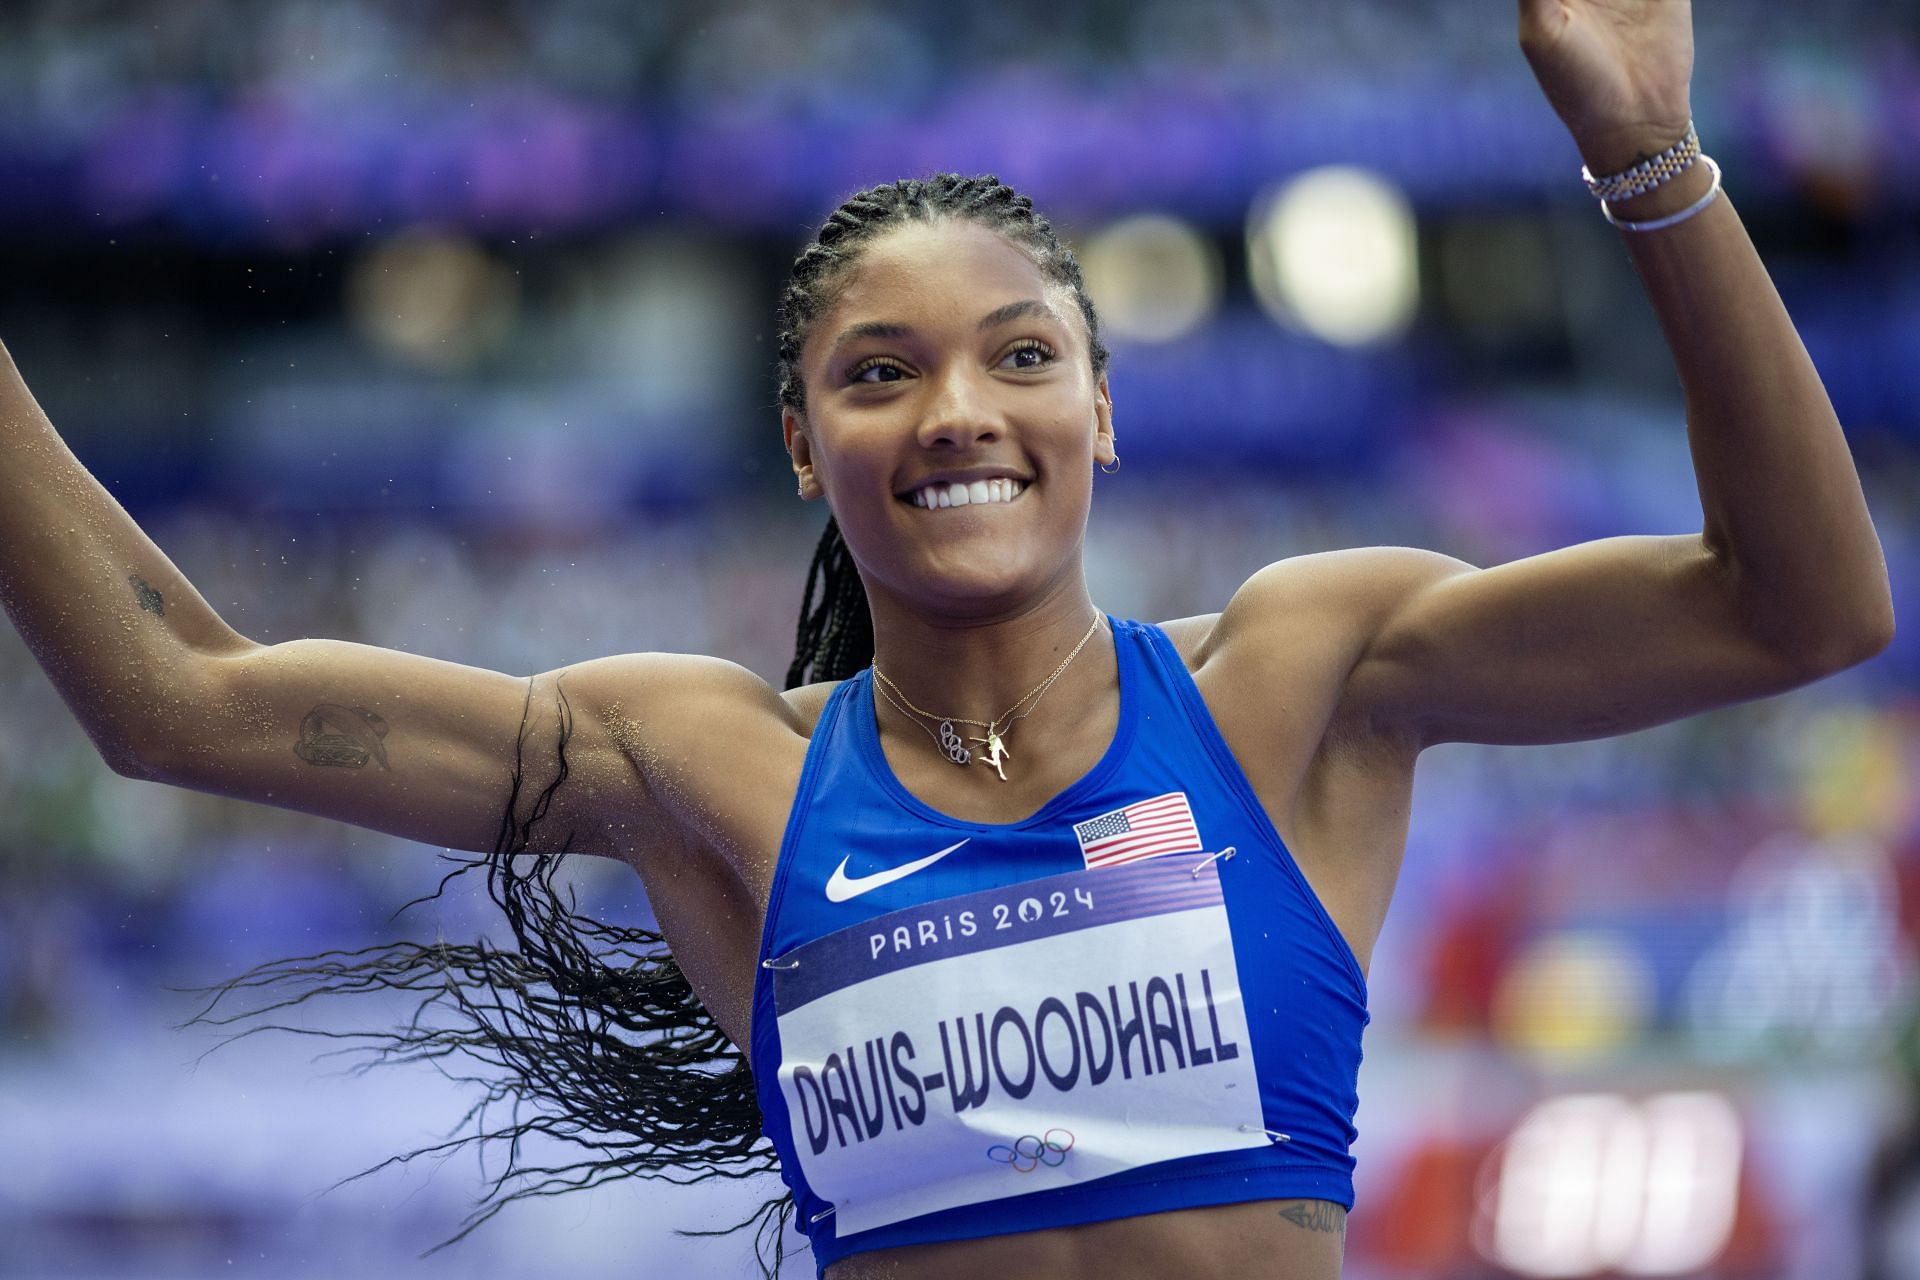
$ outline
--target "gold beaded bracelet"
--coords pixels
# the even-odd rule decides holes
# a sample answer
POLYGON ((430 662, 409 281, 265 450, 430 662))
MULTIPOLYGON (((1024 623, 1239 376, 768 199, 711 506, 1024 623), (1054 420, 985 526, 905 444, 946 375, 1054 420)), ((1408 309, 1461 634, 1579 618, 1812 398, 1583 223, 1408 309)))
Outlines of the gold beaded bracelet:
POLYGON ((1586 166, 1582 166, 1581 175, 1593 197, 1604 202, 1620 202, 1649 192, 1687 171, 1701 156, 1701 143, 1691 120, 1685 136, 1670 148, 1620 173, 1602 178, 1595 178, 1586 166))

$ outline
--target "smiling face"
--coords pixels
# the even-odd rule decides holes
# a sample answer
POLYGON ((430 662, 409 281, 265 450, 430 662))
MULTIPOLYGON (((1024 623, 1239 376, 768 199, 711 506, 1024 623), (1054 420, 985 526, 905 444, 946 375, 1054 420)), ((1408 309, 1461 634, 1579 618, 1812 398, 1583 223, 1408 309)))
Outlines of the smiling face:
POLYGON ((961 617, 1007 611, 1078 573, 1094 465, 1112 458, 1110 405, 1105 378, 1093 374, 1086 327, 1070 289, 1048 281, 1030 256, 999 233, 973 222, 956 219, 903 224, 865 246, 841 282, 833 305, 813 323, 800 361, 806 409, 783 413, 788 446, 807 494, 824 493, 871 593, 961 617))

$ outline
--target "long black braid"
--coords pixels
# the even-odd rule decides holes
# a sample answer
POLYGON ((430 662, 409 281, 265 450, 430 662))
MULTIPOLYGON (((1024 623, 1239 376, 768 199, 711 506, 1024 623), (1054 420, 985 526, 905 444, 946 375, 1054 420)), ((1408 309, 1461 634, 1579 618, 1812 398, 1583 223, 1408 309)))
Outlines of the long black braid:
POLYGON ((785 676, 788 689, 809 682, 808 671, 811 666, 816 680, 842 680, 870 663, 873 656, 872 622, 864 589, 836 521, 830 515, 809 567, 797 631, 794 657, 785 676), (825 584, 815 605, 815 584, 825 584))
MULTIPOLYGON (((681 1182, 758 1176, 778 1169, 762 1123, 747 1059, 704 1008, 657 930, 601 922, 579 912, 571 890, 555 887, 555 876, 571 847, 571 835, 549 850, 531 851, 531 835, 566 778, 572 712, 562 689, 553 690, 559 729, 553 778, 529 802, 523 794, 533 682, 496 847, 485 858, 461 859, 426 900, 438 897, 455 877, 479 870, 515 937, 515 951, 479 943, 394 943, 273 961, 201 991, 212 999, 187 1025, 234 1025, 323 996, 382 990, 409 993, 417 1002, 405 1025, 375 1032, 339 1032, 255 1022, 229 1039, 272 1029, 344 1039, 369 1056, 352 1069, 420 1060, 477 1089, 478 1097, 448 1140, 393 1157, 353 1176, 466 1147, 506 1151, 506 1161, 457 1232, 429 1253, 458 1241, 516 1199, 560 1194, 635 1176, 681 1182), (581 1157, 559 1165, 528 1163, 521 1146, 538 1135, 574 1145, 581 1157), (266 1002, 240 1012, 219 1011, 223 999, 242 992, 267 992, 266 1002)), ((1086 321, 1095 373, 1103 372, 1108 358, 1077 262, 1029 200, 995 178, 945 174, 862 190, 838 208, 795 262, 780 306, 779 400, 804 412, 800 359, 808 332, 863 249, 887 229, 912 221, 962 218, 992 228, 1032 255, 1048 279, 1072 288, 1086 321)), ((831 516, 808 571, 787 687, 849 677, 873 660, 872 621, 858 571, 831 516)), ((743 1221, 712 1236, 751 1227, 763 1275, 776 1275, 794 1202, 784 1194, 768 1199, 743 1221)))

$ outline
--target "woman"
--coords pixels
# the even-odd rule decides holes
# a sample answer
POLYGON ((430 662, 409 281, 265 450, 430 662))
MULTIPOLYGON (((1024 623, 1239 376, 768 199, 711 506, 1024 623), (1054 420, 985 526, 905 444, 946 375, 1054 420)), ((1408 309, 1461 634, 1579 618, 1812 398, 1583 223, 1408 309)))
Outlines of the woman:
MULTIPOLYGON (((1884 565, 1839 423, 1710 163, 1690 141, 1691 14, 1684 0, 1522 0, 1521 44, 1622 231, 1679 365, 1705 521, 1697 536, 1610 538, 1484 571, 1422 550, 1372 548, 1292 558, 1255 573, 1217 613, 1154 626, 1105 616, 1090 599, 1080 559, 1094 467, 1119 464, 1103 346, 1074 261, 1026 201, 992 179, 939 178, 864 191, 836 212, 798 262, 783 302, 781 421, 800 496, 833 513, 814 571, 827 575, 786 692, 717 657, 629 653, 523 679, 338 641, 255 644, 231 630, 65 450, 8 362, 0 389, 8 462, 0 471, 0 588, 10 615, 107 760, 124 775, 260 800, 462 850, 616 856, 639 872, 678 970, 608 968, 560 993, 589 1040, 611 1019, 681 1054, 683 1084, 664 1127, 703 1123, 700 1088, 744 1078, 700 1036, 679 973, 729 1041, 750 1051, 753 1090, 823 1275, 1338 1276, 1367 964, 1397 877, 1416 755, 1434 742, 1541 743, 1615 734, 1795 687, 1879 653, 1894 627, 1884 565)), ((517 931, 551 973, 590 972, 558 911, 495 861, 517 931)), ((594 1056, 543 1060, 575 1090, 600 1088, 594 1056)), ((743 1159, 750 1133, 734 1132, 713 1160, 743 1159)))

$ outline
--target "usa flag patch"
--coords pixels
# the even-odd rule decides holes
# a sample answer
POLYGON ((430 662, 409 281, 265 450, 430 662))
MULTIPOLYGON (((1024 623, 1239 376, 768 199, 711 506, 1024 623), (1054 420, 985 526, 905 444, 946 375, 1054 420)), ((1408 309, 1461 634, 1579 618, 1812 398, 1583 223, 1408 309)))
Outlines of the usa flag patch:
POLYGON ((1185 792, 1173 792, 1135 803, 1074 825, 1073 830, 1087 868, 1106 867, 1164 854, 1202 850, 1203 846, 1185 792))

